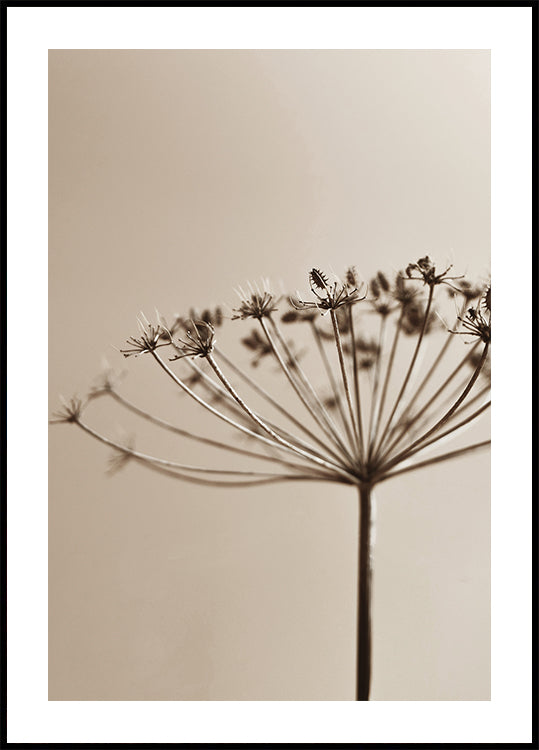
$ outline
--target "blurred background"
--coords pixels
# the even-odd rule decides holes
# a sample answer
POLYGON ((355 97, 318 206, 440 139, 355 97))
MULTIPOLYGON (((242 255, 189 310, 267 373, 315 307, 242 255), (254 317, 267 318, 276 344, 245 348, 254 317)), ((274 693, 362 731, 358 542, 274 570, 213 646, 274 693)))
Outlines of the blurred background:
MULTIPOLYGON (((49 55, 49 275, 50 409, 57 409, 60 395, 85 394, 105 365, 125 373, 121 392, 141 406, 188 429, 217 436, 216 422, 190 406, 146 357, 125 360, 118 351, 137 330, 137 315, 187 313, 188 308, 238 304, 234 289, 267 276, 278 291, 308 290, 307 275, 313 264, 338 273, 353 264, 366 280, 379 268, 391 273, 428 253, 442 268, 452 262, 456 273, 487 279, 490 259, 490 56, 488 51, 52 50, 49 55)), ((51 426, 49 492, 49 699, 54 700, 352 700, 354 696, 357 527, 357 498, 353 488, 303 483, 251 489, 212 489, 181 483, 133 464, 111 477, 105 472, 110 451, 73 426, 51 426)), ((489 700, 490 694, 490 469, 488 451, 401 476, 378 487, 374 580, 372 700, 489 700)), ((92 403, 87 420, 116 439, 136 435, 136 448, 187 463, 217 465, 217 454, 188 441, 162 435, 105 398, 92 403)), ((224 351, 245 360, 237 341, 253 328, 247 321, 228 322, 219 335, 224 351)), ((259 377, 292 408, 280 376, 270 366, 259 377)), ((488 437, 488 425, 481 424, 468 442, 488 437)), ((227 453, 219 465, 239 465, 227 453)))

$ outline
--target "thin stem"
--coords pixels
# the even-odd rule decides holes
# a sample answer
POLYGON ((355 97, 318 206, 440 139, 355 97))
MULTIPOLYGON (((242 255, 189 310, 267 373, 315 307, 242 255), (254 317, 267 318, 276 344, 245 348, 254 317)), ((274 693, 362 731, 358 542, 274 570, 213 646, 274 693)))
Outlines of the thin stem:
MULTIPOLYGON (((491 391, 490 383, 482 388, 479 392, 462 405, 454 412, 449 421, 453 420, 455 418, 471 408, 475 403, 483 398, 487 392, 491 391)), ((415 420, 408 433, 411 438, 416 435, 427 426, 431 419, 432 415, 428 414, 420 420, 415 420)), ((464 385, 461 385, 442 401, 439 408, 445 408, 450 404, 452 404, 453 400, 458 397, 464 385)))
POLYGON ((460 449, 447 453, 441 455, 395 471, 381 476, 377 479, 377 483, 382 482, 404 473, 410 472, 430 465, 451 459, 490 445, 491 441, 487 440, 479 443, 470 445, 460 449))
MULTIPOLYGON (((315 442, 336 460, 340 461, 340 456, 313 432, 304 425, 300 420, 296 418, 288 411, 265 390, 261 387, 240 368, 236 365, 220 350, 216 348, 214 351, 225 363, 229 367, 240 377, 257 393, 315 442)), ((312 448, 311 451, 316 452, 312 448)))
POLYGON ((342 343, 336 311, 331 308, 330 313, 338 355, 344 389, 350 416, 350 420, 355 439, 358 460, 361 460, 361 446, 352 400, 344 358, 342 343))
POLYGON ((403 437, 409 433, 410 429, 421 417, 444 391, 460 371, 466 364, 472 355, 477 345, 477 342, 447 377, 435 392, 416 414, 406 423, 402 427, 399 433, 385 450, 381 458, 382 462, 401 441, 403 437))
POLYGON ((392 423, 392 421, 404 394, 416 362, 419 351, 423 340, 429 317, 431 308, 434 290, 434 286, 432 283, 429 287, 429 292, 424 316, 422 325, 410 364, 405 377, 382 435, 378 444, 378 450, 382 447, 392 423))
MULTIPOLYGON (((410 412, 418 398, 436 370, 437 369, 454 338, 453 336, 447 336, 444 343, 433 362, 425 376, 416 390, 413 396, 405 408, 401 415, 400 422, 402 422, 410 412)), ((457 314, 457 318, 453 327, 456 326, 465 308, 465 303, 457 314)), ((390 439, 391 438, 400 425, 396 424, 389 434, 390 439)), ((402 430, 400 434, 407 431, 407 427, 402 430)))
POLYGON ((378 393, 380 378, 380 371, 383 346, 385 335, 386 315, 382 315, 380 325, 378 349, 378 355, 376 359, 374 378, 371 393, 371 405, 369 417, 369 425, 368 429, 369 439, 369 452, 373 437, 375 406, 378 393))
POLYGON ((309 458, 313 462, 326 468, 329 468, 334 471, 340 471, 341 474, 345 473, 350 476, 350 473, 345 469, 338 469, 325 461, 312 454, 308 454, 303 450, 290 443, 275 432, 252 411, 234 389, 224 375, 211 353, 205 357, 212 368, 225 387, 237 402, 260 428, 273 438, 274 441, 303 457, 309 458))
POLYGON ((353 363, 354 392, 357 420, 357 432, 359 440, 359 448, 360 458, 363 462, 364 450, 364 442, 360 394, 359 371, 356 343, 355 330, 351 305, 348 305, 348 311, 349 327, 352 351, 353 363))
MULTIPOLYGON (((341 478, 329 477, 321 477, 308 474, 306 475, 286 475, 270 477, 265 479, 248 480, 240 481, 222 481, 205 479, 200 477, 191 476, 175 471, 151 464, 143 464, 148 468, 159 473, 194 484, 223 488, 240 488, 274 484, 282 482, 305 481, 328 481, 340 483, 348 483, 341 478)), ((133 458, 138 462, 140 459, 133 458)))
POLYGON ((402 327, 402 323, 404 316, 405 308, 402 304, 400 314, 397 322, 389 357, 388 366, 387 365, 383 386, 378 404, 371 406, 375 411, 375 424, 373 433, 369 448, 368 459, 371 460, 374 452, 374 447, 377 441, 379 428, 387 394, 388 386, 390 381, 396 350, 402 327))
POLYGON ((333 371, 329 362, 320 333, 314 320, 310 322, 310 326, 329 380, 333 393, 336 404, 348 437, 351 442, 353 442, 353 438, 344 409, 340 392, 337 386, 337 384, 333 375, 333 371))
POLYGON ((226 443, 201 436, 182 429, 166 421, 147 412, 126 399, 114 390, 110 389, 108 393, 119 403, 132 412, 142 417, 148 421, 176 434, 210 446, 225 450, 257 459, 271 461, 290 468, 303 469, 304 471, 304 466, 287 461, 281 457, 260 453, 226 443))
POLYGON ((264 319, 260 317, 259 322, 265 334, 273 353, 286 377, 303 404, 325 434, 344 454, 348 460, 353 461, 345 444, 335 431, 330 428, 325 417, 325 410, 322 405, 318 410, 306 396, 303 391, 299 386, 286 363, 277 348, 266 323, 264 319), (321 419, 320 415, 325 419, 321 419))
POLYGON ((195 401, 223 421, 240 431, 272 447, 278 447, 283 450, 296 454, 320 464, 327 468, 340 474, 349 477, 353 475, 343 467, 337 466, 328 461, 323 461, 287 444, 280 437, 278 441, 270 440, 262 435, 247 428, 231 419, 223 414, 206 402, 195 393, 179 378, 174 373, 154 350, 151 354, 160 366, 184 392, 188 393, 195 401))
POLYGON ((412 456, 444 438, 452 434, 464 426, 465 426, 477 418, 487 409, 491 407, 491 402, 489 401, 467 417, 443 432, 420 444, 413 449, 401 453, 399 458, 394 461, 390 461, 386 464, 382 466, 382 471, 386 471, 390 469, 398 463, 407 460, 412 456))
POLYGON ((472 376, 461 394, 457 400, 453 405, 432 428, 419 438, 418 438, 402 452, 395 457, 389 464, 394 465, 402 460, 417 446, 425 442, 432 434, 436 432, 448 421, 468 395, 480 374, 483 365, 487 357, 489 346, 489 342, 485 344, 481 358, 472 376))
POLYGON ((150 463, 164 467, 168 469, 186 472, 209 474, 217 474, 229 476, 270 477, 288 478, 290 475, 277 474, 268 472, 247 471, 243 470, 217 469, 183 464, 142 453, 116 442, 96 431, 79 418, 76 423, 80 428, 101 442, 130 456, 146 463, 150 463))
POLYGON ((337 443, 346 454, 350 460, 354 461, 344 442, 344 438, 324 406, 320 398, 300 365, 298 360, 290 349, 279 328, 273 317, 270 314, 269 320, 273 330, 280 344, 288 359, 293 365, 293 372, 298 374, 299 379, 306 391, 314 401, 315 405, 320 411, 322 417, 327 426, 337 443))
POLYGON ((359 501, 358 506, 359 514, 358 575, 357 618, 356 682, 356 701, 369 701, 371 669, 372 638, 371 633, 371 607, 373 522, 371 485, 361 484, 359 488, 359 501))
MULTIPOLYGON (((214 381, 199 367, 193 362, 189 360, 188 363, 201 377, 207 388, 216 393, 226 401, 227 405, 233 405, 235 414, 237 412, 244 420, 246 419, 244 411, 227 390, 214 381)), ((270 427, 277 433, 313 454, 317 455, 321 458, 326 458, 326 456, 322 455, 318 451, 301 439, 280 427, 277 426, 267 419, 264 419, 265 424, 270 427)), ((340 456, 335 456, 338 461, 340 456)))

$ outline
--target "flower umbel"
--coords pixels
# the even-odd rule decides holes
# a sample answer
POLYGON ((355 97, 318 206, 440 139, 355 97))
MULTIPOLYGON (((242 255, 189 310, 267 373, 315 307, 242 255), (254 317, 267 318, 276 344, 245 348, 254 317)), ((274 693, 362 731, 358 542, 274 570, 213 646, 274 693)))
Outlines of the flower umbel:
POLYGON ((175 479, 212 487, 254 487, 272 483, 301 481, 328 482, 356 487, 361 522, 359 536, 356 662, 356 700, 369 700, 371 665, 371 631, 372 489, 387 480, 488 447, 490 440, 461 445, 449 452, 440 441, 461 436, 461 428, 478 420, 490 406, 490 343, 491 293, 464 279, 458 286, 450 283, 463 277, 449 276, 450 266, 440 273, 427 255, 390 280, 381 270, 373 276, 368 292, 352 266, 344 274, 345 281, 331 279, 319 268, 312 268, 308 278, 313 299, 290 298, 292 308, 275 321, 276 299, 267 286, 242 292, 232 320, 250 320, 240 340, 259 372, 268 361, 267 377, 277 368, 282 378, 274 388, 256 382, 238 360, 216 346, 215 328, 224 320, 220 309, 190 310, 190 316, 176 315, 169 327, 161 316, 155 326, 144 318, 139 322, 140 336, 128 338, 128 347, 120 351, 126 357, 149 353, 158 371, 185 395, 229 430, 227 437, 206 436, 154 415, 123 396, 119 385, 108 372, 85 401, 74 397, 53 414, 52 422, 72 423, 115 451, 110 468, 114 472, 132 461, 175 479), (137 417, 178 436, 257 463, 248 467, 192 466, 135 450, 131 442, 118 443, 92 427, 83 416, 95 403, 99 394, 137 417), (435 325, 446 303, 454 326, 435 325), (363 316, 355 303, 367 298, 371 305, 363 316), (165 358, 157 349, 171 346, 171 357, 165 358), (298 341, 310 343, 314 351, 307 354, 298 341), (473 342, 463 341, 450 333, 472 336, 473 342), (451 289, 452 297, 439 291, 441 284, 451 289), (293 396, 299 413, 295 414, 290 400, 293 396), (286 323, 286 337, 281 331, 279 322, 286 323), (183 360, 172 369, 167 362, 183 360), (254 394, 258 400, 255 407, 249 400, 254 394), (410 280, 421 281, 423 285, 409 285, 410 280))
POLYGON ((52 418, 49 420, 51 424, 58 423, 76 423, 79 419, 84 405, 82 400, 77 397, 73 397, 68 400, 62 399, 62 407, 53 413, 52 418))
MULTIPOLYGON (((449 332, 463 335, 470 335, 478 338, 488 345, 491 341, 491 332, 490 309, 485 316, 481 309, 482 299, 475 308, 469 308, 464 317, 459 316, 458 318, 465 330, 459 331, 451 331, 449 332)), ((490 306, 490 287, 487 293, 490 306)))
POLYGON ((168 346, 168 340, 164 343, 159 343, 163 336, 168 337, 161 324, 154 325, 150 323, 143 316, 143 320, 138 320, 141 333, 139 337, 131 337, 126 340, 131 348, 120 350, 124 357, 136 356, 151 352, 161 346, 168 346))
POLYGON ((246 294, 240 287, 238 292, 240 299, 240 306, 233 310, 236 314, 231 318, 234 320, 239 319, 243 320, 248 318, 261 319, 270 316, 272 312, 277 310, 275 297, 269 290, 267 282, 264 289, 260 289, 249 285, 249 293, 246 294))
POLYGON ((407 279, 420 280, 426 285, 431 286, 442 284, 446 284, 456 291, 459 289, 448 282, 450 281, 464 278, 461 276, 449 276, 447 275, 453 265, 448 266, 443 272, 437 274, 435 266, 429 257, 420 258, 416 263, 410 263, 406 269, 406 275, 407 279), (417 272, 420 276, 414 276, 413 272, 417 272))
MULTIPOLYGON (((365 299, 366 294, 362 295, 359 289, 351 286, 348 282, 343 283, 337 280, 331 283, 326 275, 320 269, 314 268, 310 271, 309 280, 311 291, 317 300, 313 301, 305 301, 299 297, 290 297, 290 302, 296 310, 302 310, 319 309, 325 313, 330 310, 336 310, 343 306, 354 304, 365 299)), ((348 279, 354 279, 354 274, 353 269, 348 269, 348 279)))
POLYGON ((169 359, 173 361, 186 357, 207 357, 213 350, 215 342, 214 328, 211 324, 201 320, 196 322, 192 321, 191 326, 185 333, 187 340, 179 338, 180 346, 176 345, 171 337, 171 342, 177 354, 169 359))

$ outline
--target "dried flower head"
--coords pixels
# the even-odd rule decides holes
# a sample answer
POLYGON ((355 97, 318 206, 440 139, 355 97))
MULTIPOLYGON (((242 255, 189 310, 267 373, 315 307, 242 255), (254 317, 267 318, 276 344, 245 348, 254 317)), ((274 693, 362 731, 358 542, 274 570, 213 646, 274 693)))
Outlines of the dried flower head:
POLYGON ((305 301, 299 297, 290 297, 290 303, 297 311, 319 309, 324 314, 330 310, 336 310, 341 307, 347 305, 352 305, 364 299, 366 295, 361 296, 361 292, 355 287, 350 286, 347 281, 344 284, 338 280, 331 283, 326 275, 320 269, 312 268, 309 274, 309 281, 311 290, 317 301, 305 301))
POLYGON ((97 377, 95 382, 91 387, 88 393, 88 399, 96 398, 102 395, 114 392, 125 375, 125 371, 119 372, 114 371, 114 369, 108 367, 97 377))
POLYGON ((465 330, 459 331, 452 331, 450 332, 464 335, 470 335, 478 338, 486 344, 490 344, 491 340, 491 331, 490 312, 485 316, 481 310, 481 302, 474 308, 469 308, 464 317, 459 316, 458 318, 465 330))
POLYGON ((446 284, 458 292, 458 288, 449 283, 451 280, 455 280, 463 278, 462 276, 449 276, 447 275, 452 266, 448 266, 442 273, 436 273, 436 269, 434 264, 428 256, 421 258, 415 263, 410 263, 407 267, 405 272, 407 279, 423 281, 424 285, 433 286, 442 284, 446 284), (418 276, 414 276, 413 273, 418 273, 418 276))
POLYGON ((131 337, 126 340, 130 348, 120 350, 124 357, 136 356, 151 352, 162 346, 168 346, 170 334, 159 322, 157 325, 150 324, 144 316, 138 322, 141 333, 139 337, 131 337), (168 340, 164 343, 159 343, 164 338, 168 340))
POLYGON ((186 357, 207 357, 213 350, 215 342, 215 335, 213 326, 211 324, 201 320, 202 321, 191 321, 191 326, 185 330, 185 335, 187 340, 179 338, 178 339, 180 345, 176 344, 171 338, 170 342, 178 354, 168 360, 173 361, 186 357))
POLYGON ((198 435, 153 415, 123 397, 106 374, 89 396, 110 393, 118 405, 162 428, 206 445, 256 460, 257 469, 185 465, 134 451, 128 442, 116 443, 86 423, 81 399, 73 398, 53 415, 52 422, 71 422, 116 451, 109 468, 115 472, 131 459, 185 481, 220 487, 254 486, 273 482, 307 480, 353 485, 358 492, 360 515, 359 595, 356 700, 369 700, 370 660, 370 624, 371 488, 404 472, 413 471, 487 447, 489 440, 473 443, 449 452, 443 447, 419 461, 414 457, 479 417, 491 404, 486 399, 489 371, 491 286, 483 293, 466 280, 453 287, 448 268, 439 274, 430 258, 425 257, 410 265, 392 282, 379 270, 364 295, 355 268, 349 267, 342 282, 313 267, 308 275, 313 300, 291 299, 292 308, 280 318, 292 335, 296 324, 311 323, 299 327, 319 359, 302 358, 304 351, 293 337, 284 336, 273 314, 277 302, 267 286, 241 291, 240 304, 232 319, 255 319, 255 328, 240 341, 253 358, 253 366, 269 359, 284 377, 273 391, 262 386, 215 345, 215 327, 223 321, 220 309, 191 310, 191 319, 177 315, 170 327, 160 318, 157 326, 142 319, 140 336, 128 340, 129 347, 121 351, 125 357, 151 352, 161 374, 165 373, 181 391, 232 431, 224 437, 198 435), (466 301, 467 313, 460 298, 453 333, 468 335, 484 343, 483 347, 449 347, 449 326, 436 327, 436 308, 441 301, 454 307, 438 287, 444 284, 466 301), (172 346, 175 360, 191 357, 205 358, 204 368, 191 361, 173 371, 154 350, 161 346, 172 346), (367 296, 380 317, 357 314, 355 304, 367 296), (424 338, 437 329, 437 345, 427 351, 424 338), (284 397, 294 394, 300 412, 296 416, 284 397), (235 444, 234 435, 250 441, 250 447, 235 444), (260 462, 272 462, 273 471, 260 471, 260 462), (458 349, 458 366, 446 360, 458 349), (247 403, 254 393, 258 401, 256 406, 247 403), (404 333, 414 338, 403 345, 404 333), (329 321, 318 316, 330 311, 329 321), (424 285, 407 284, 414 278, 424 285), (247 384, 245 396, 240 386, 247 384), (270 418, 263 416, 267 406, 270 418))
POLYGON ((250 318, 261 319, 269 316, 278 309, 275 304, 277 300, 270 290, 268 282, 264 280, 262 289, 257 285, 249 284, 247 294, 243 289, 239 288, 237 292, 240 299, 240 303, 239 307, 232 310, 236 313, 232 318, 233 320, 250 318))
POLYGON ((75 423, 79 421, 84 405, 83 401, 77 397, 71 397, 68 401, 60 397, 62 404, 61 408, 54 412, 51 419, 49 421, 50 424, 59 423, 75 423))

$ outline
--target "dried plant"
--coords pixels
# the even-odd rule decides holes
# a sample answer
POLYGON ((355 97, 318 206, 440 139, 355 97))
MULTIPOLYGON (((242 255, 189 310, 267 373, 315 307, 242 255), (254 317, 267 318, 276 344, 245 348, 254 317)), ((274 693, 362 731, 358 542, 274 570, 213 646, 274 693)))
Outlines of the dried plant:
POLYGON ((116 471, 132 460, 172 477, 215 487, 249 487, 285 481, 334 482, 356 486, 359 497, 356 700, 368 700, 371 671, 371 596, 373 520, 373 487, 392 478, 486 448, 488 440, 422 457, 423 452, 478 419, 490 406, 490 286, 477 286, 459 276, 449 276, 450 267, 439 273, 430 258, 424 256, 391 279, 379 271, 368 285, 360 282, 354 268, 349 268, 342 282, 313 267, 309 274, 310 297, 291 296, 288 309, 278 314, 280 302, 267 286, 240 292, 240 303, 231 320, 253 320, 257 326, 239 339, 257 364, 272 360, 296 396, 303 413, 295 415, 219 349, 216 331, 224 322, 220 308, 176 317, 170 326, 160 317, 153 324, 142 318, 138 336, 130 337, 122 352, 125 357, 148 355, 175 385, 234 432, 249 439, 251 448, 199 435, 148 413, 122 396, 117 381, 107 374, 84 401, 73 397, 50 421, 72 423, 113 449, 110 471, 116 471), (95 430, 83 417, 89 404, 97 397, 107 396, 144 419, 197 442, 272 464, 268 471, 195 466, 164 459, 135 450, 131 441, 121 444, 95 430), (301 365, 295 342, 283 334, 280 323, 313 344, 326 385, 315 387, 305 365, 301 365), (250 405, 238 386, 238 381, 279 415, 271 420, 250 405), (427 335, 436 339, 435 356, 421 359, 427 335), (452 324, 444 323, 444 305, 455 316, 452 324), (452 342, 456 359, 448 363, 452 342), (404 367, 396 363, 406 358, 404 367))

